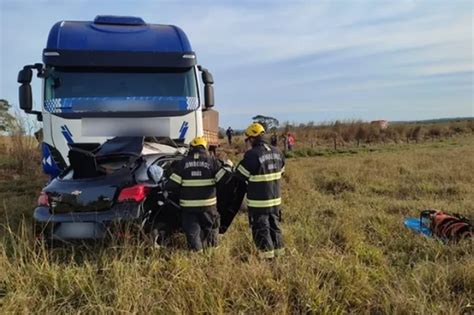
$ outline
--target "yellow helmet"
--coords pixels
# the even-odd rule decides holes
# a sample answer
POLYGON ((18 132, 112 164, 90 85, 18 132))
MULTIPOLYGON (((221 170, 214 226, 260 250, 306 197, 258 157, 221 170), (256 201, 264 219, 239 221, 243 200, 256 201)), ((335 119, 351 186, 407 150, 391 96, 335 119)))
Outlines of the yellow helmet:
POLYGON ((201 136, 197 136, 190 142, 190 146, 194 147, 203 146, 205 148, 207 148, 207 142, 205 138, 201 136))
POLYGON ((248 137, 256 137, 266 132, 263 126, 259 123, 252 123, 245 131, 245 135, 248 137))

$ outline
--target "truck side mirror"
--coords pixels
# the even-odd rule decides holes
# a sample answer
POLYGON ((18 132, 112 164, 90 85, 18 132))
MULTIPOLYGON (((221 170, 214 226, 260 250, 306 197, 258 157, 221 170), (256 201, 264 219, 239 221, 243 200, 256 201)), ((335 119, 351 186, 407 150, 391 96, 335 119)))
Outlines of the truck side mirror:
POLYGON ((21 109, 28 113, 32 111, 32 93, 31 86, 28 82, 28 84, 24 83, 19 88, 19 104, 21 109))
POLYGON ((32 93, 30 84, 32 79, 33 72, 31 68, 26 68, 19 71, 18 78, 17 82, 22 84, 19 89, 19 103, 21 109, 27 112, 32 110, 32 93))
POLYGON ((214 90, 212 85, 210 84, 205 84, 204 88, 204 92, 205 104, 206 109, 214 106, 214 90))
POLYGON ((214 84, 214 80, 212 74, 205 68, 200 67, 202 66, 198 66, 199 69, 202 73, 202 80, 204 84, 204 93, 205 109, 211 108, 215 105, 214 96, 214 90, 212 84, 214 84))
POLYGON ((39 111, 33 111, 32 91, 30 83, 32 79, 33 73, 32 68, 37 69, 38 73, 42 73, 42 64, 37 64, 24 66, 24 68, 19 71, 17 81, 21 84, 19 88, 19 104, 21 109, 26 113, 31 114, 36 114, 38 121, 42 121, 42 113, 39 111))
POLYGON ((202 75, 202 79, 205 84, 214 84, 213 76, 212 75, 207 69, 203 69, 202 75))
POLYGON ((33 72, 31 68, 25 68, 21 70, 20 70, 18 74, 18 80, 17 78, 18 83, 25 84, 30 84, 32 79, 33 72))

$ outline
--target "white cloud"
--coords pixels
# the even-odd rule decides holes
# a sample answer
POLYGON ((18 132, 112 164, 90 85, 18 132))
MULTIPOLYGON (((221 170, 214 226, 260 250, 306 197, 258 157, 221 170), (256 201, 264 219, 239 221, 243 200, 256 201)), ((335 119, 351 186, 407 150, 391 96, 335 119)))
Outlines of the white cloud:
MULTIPOLYGON (((383 50, 405 49, 415 46, 431 45, 447 42, 464 42, 472 39, 471 16, 462 12, 454 16, 435 11, 425 16, 417 12, 417 7, 414 1, 406 1, 391 6, 360 3, 345 6, 350 9, 339 11, 340 8, 332 7, 326 2, 311 2, 307 1, 285 6, 263 7, 258 9, 241 7, 236 8, 216 7, 206 11, 196 27, 194 20, 185 20, 181 22, 198 48, 216 56, 235 58, 229 65, 235 67, 241 64, 258 63, 270 61, 274 62, 306 55, 353 47, 365 47, 368 53, 383 50), (414 17, 388 23, 358 26, 361 21, 382 19, 403 14, 410 14, 411 11, 414 17)), ((426 54, 432 54, 437 52, 430 51, 426 54)))

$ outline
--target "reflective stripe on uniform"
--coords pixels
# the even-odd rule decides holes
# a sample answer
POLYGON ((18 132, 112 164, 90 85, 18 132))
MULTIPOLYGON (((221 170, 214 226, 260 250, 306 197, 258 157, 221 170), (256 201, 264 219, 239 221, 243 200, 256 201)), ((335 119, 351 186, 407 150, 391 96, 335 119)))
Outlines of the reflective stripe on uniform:
POLYGON ((282 175, 285 171, 285 166, 283 166, 281 170, 282 175))
POLYGON ((282 178, 281 177, 282 173, 281 172, 278 172, 274 173, 258 175, 254 175, 250 176, 249 181, 252 182, 265 182, 277 180, 282 178))
POLYGON ((248 178, 252 175, 250 173, 244 166, 240 165, 237 167, 237 171, 238 171, 244 176, 247 178, 248 178))
POLYGON ((178 175, 174 173, 170 176, 170 179, 177 183, 177 184, 181 184, 182 183, 182 179, 181 176, 178 175))
POLYGON ((217 198, 215 197, 210 199, 192 200, 187 200, 181 199, 180 202, 180 206, 185 207, 196 207, 211 206, 216 204, 217 202, 217 198))
POLYGON ((283 256, 285 253, 285 249, 283 248, 278 248, 280 249, 275 249, 274 252, 275 256, 283 256))
POLYGON ((227 172, 224 169, 220 169, 217 173, 215 177, 216 178, 216 182, 219 182, 225 174, 227 172))
POLYGON ((268 251, 263 251, 259 252, 259 257, 265 259, 270 259, 275 257, 274 251, 272 250, 268 251))
POLYGON ((257 200, 247 199, 247 205, 250 207, 261 208, 277 206, 281 204, 281 198, 275 198, 277 199, 263 200, 257 200))
POLYGON ((215 180, 213 179, 184 179, 186 180, 182 180, 182 186, 185 187, 197 187, 210 186, 215 185, 215 180))

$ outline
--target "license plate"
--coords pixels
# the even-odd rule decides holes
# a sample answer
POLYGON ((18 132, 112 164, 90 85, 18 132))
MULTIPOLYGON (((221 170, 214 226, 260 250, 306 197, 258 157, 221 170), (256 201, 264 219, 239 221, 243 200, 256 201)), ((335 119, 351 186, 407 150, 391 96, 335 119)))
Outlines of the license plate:
POLYGON ((103 226, 93 222, 67 222, 63 223, 60 223, 56 228, 54 232, 54 237, 57 238, 66 240, 67 239, 99 239, 104 238, 105 234, 105 229, 103 226))

